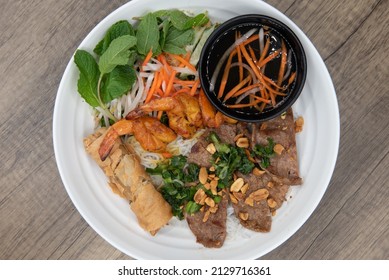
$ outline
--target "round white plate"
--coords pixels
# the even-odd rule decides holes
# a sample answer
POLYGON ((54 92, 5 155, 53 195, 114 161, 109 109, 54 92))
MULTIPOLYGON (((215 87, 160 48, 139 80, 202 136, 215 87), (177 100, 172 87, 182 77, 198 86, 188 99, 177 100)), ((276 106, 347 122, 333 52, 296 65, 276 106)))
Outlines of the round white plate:
POLYGON ((274 218, 271 233, 256 233, 241 229, 234 233, 230 233, 223 247, 219 249, 207 249, 196 242, 185 221, 174 220, 152 237, 140 228, 126 201, 114 194, 108 186, 106 177, 84 150, 83 145, 83 138, 93 132, 93 120, 89 106, 80 97, 77 90, 78 71, 71 57, 58 89, 53 120, 53 141, 58 168, 67 192, 80 213, 95 231, 119 250, 135 258, 144 259, 252 259, 260 257, 280 245, 295 233, 310 216, 320 201, 329 183, 336 161, 339 142, 339 114, 336 96, 332 82, 324 63, 314 46, 299 28, 283 14, 269 5, 259 0, 176 0, 168 1, 146 0, 133 0, 113 12, 97 25, 78 47, 91 52, 108 28, 117 21, 123 19, 131 20, 134 16, 140 16, 152 10, 176 8, 190 10, 196 13, 207 11, 213 21, 221 22, 240 14, 257 13, 272 16, 288 24, 299 37, 306 51, 308 66, 308 73, 305 87, 300 97, 293 107, 295 114, 303 116, 305 120, 304 131, 297 135, 297 141, 301 175, 304 181, 302 186, 293 187, 291 191, 292 198, 285 203, 274 218))

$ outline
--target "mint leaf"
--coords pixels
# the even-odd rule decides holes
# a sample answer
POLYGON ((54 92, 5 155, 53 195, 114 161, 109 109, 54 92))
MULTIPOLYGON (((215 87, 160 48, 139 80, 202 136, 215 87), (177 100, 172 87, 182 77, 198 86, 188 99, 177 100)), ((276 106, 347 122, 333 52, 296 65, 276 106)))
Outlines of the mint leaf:
POLYGON ((165 44, 164 48, 163 49, 164 52, 174 54, 180 55, 181 54, 186 54, 186 50, 185 49, 172 44, 165 44))
POLYGON ((101 89, 100 93, 103 103, 107 103, 115 99, 120 97, 128 92, 131 88, 134 83, 136 78, 136 74, 134 69, 129 65, 125 65, 123 66, 118 66, 111 71, 111 72, 107 74, 103 77, 101 89))
POLYGON ((165 19, 162 23, 162 28, 160 34, 160 39, 159 43, 162 49, 163 49, 165 44, 166 38, 168 34, 170 26, 170 21, 167 19, 165 19))
POLYGON ((134 36, 135 32, 132 26, 129 22, 125 20, 121 20, 112 25, 107 31, 104 37, 96 46, 94 50, 95 53, 100 56, 106 51, 112 41, 117 38, 125 35, 129 35, 134 36))
POLYGON ((118 65, 124 65, 128 63, 129 57, 131 53, 129 49, 136 44, 136 37, 128 35, 124 35, 113 40, 106 51, 102 55, 99 62, 99 69, 102 75, 110 72, 118 65))
POLYGON ((77 87, 78 85, 78 91, 81 96, 87 103, 93 107, 99 106, 99 101, 97 95, 97 87, 98 81, 100 74, 98 66, 94 58, 91 54, 86 51, 82 50, 77 50, 74 56, 74 61, 78 68, 80 72, 77 87))
POLYGON ((200 13, 202 14, 199 14, 194 17, 188 19, 183 26, 184 29, 187 29, 192 28, 197 26, 201 26, 207 23, 208 23, 209 19, 207 15, 204 13, 200 13))
POLYGON ((170 13, 170 19, 174 27, 180 30, 184 30, 187 22, 190 18, 189 16, 188 16, 183 12, 179 10, 171 10, 170 13))
POLYGON ((160 36, 157 19, 152 13, 148 13, 148 14, 144 16, 139 24, 136 35, 137 41, 137 46, 139 54, 147 55, 151 48, 154 54, 160 52, 159 40, 160 36))
MULTIPOLYGON (((194 31, 195 30, 191 29, 184 31, 179 30, 173 27, 171 27, 168 33, 166 38, 165 45, 172 45, 176 47, 184 49, 186 45, 188 45, 192 43, 194 36, 194 31)), ((166 48, 162 49, 166 51, 166 48)), ((185 49, 184 52, 185 54, 185 49)))

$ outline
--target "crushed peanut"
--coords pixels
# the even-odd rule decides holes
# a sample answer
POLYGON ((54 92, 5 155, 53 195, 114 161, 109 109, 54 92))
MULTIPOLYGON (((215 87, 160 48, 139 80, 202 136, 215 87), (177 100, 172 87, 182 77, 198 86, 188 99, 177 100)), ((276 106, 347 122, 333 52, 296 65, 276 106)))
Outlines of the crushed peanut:
POLYGON ((283 121, 286 117, 286 112, 283 112, 281 115, 281 119, 283 119, 283 121))
POLYGON ((267 203, 270 208, 274 208, 277 207, 277 203, 274 199, 270 198, 268 200, 267 198, 267 203))
POLYGON ((242 187, 243 187, 244 183, 244 182, 243 178, 239 178, 235 180, 231 186, 230 189, 231 192, 239 192, 242 187))
POLYGON ((199 180, 201 184, 205 184, 207 181, 208 177, 208 173, 206 168, 205 167, 201 167, 200 169, 199 176, 199 180))
POLYGON ((214 207, 215 206, 215 202, 212 198, 208 197, 205 199, 205 204, 206 204, 211 207, 214 207))
POLYGON ((209 208, 205 213, 202 221, 205 223, 209 218, 210 213, 209 208))
POLYGON ((244 221, 246 221, 247 220, 249 215, 248 214, 247 212, 240 212, 239 214, 239 218, 243 220, 244 221))
POLYGON ((253 207, 254 203, 254 202, 253 198, 249 196, 249 198, 248 196, 245 200, 245 204, 246 204, 253 207))
POLYGON ((206 148, 206 149, 210 154, 214 154, 216 151, 216 149, 213 143, 210 143, 206 148))
POLYGON ((233 192, 234 197, 238 200, 242 200, 243 198, 243 194, 240 192, 233 192))
POLYGON ((209 171, 214 172, 215 171, 215 167, 213 166, 212 165, 209 169, 209 171))
POLYGON ((240 133, 236 135, 233 140, 235 141, 233 142, 237 142, 238 139, 244 136, 244 134, 242 133, 240 133))
POLYGON ((218 209, 218 205, 214 205, 216 206, 209 208, 210 213, 216 213, 218 209))
POLYGON ((242 148, 248 148, 249 146, 249 142, 248 138, 244 137, 239 138, 236 142, 236 146, 242 148))
POLYGON ((266 172, 263 170, 258 169, 260 168, 255 167, 252 172, 255 176, 260 176, 264 174, 266 172))
POLYGON ((203 189, 198 189, 194 196, 194 201, 199 204, 202 205, 204 205, 205 200, 207 196, 206 195, 203 189))
POLYGON ((267 183, 267 187, 270 188, 274 187, 274 183, 270 181, 267 183))
POLYGON ((276 154, 281 155, 283 151, 285 148, 280 144, 276 144, 273 149, 273 150, 276 154))
POLYGON ((238 201, 233 194, 229 194, 230 199, 232 203, 237 204, 238 202, 238 201))
POLYGON ((302 131, 303 129, 304 121, 303 117, 300 116, 296 119, 295 124, 295 132, 297 133, 302 131))
POLYGON ((267 199, 269 195, 269 191, 267 189, 261 188, 263 189, 258 189, 258 190, 252 193, 251 193, 249 197, 252 197, 254 201, 258 201, 262 200, 267 199))
POLYGON ((246 193, 249 187, 248 183, 244 184, 240 190, 244 195, 246 193))

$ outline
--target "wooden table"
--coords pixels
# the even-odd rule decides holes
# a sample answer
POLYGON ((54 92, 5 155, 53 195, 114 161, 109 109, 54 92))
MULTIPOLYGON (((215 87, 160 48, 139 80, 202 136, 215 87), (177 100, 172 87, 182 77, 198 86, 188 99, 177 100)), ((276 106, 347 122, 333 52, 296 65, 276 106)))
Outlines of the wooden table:
MULTIPOLYGON (((121 0, 78 1, 74 0, 9 1, 0 0, 0 82, 0 147, 0 259, 126 259, 130 258, 106 242, 83 220, 66 193, 57 169, 52 145, 52 118, 57 89, 67 63, 81 41, 99 21, 112 11, 127 1, 121 0)), ((263 257, 263 259, 389 259, 389 117, 389 58, 389 0, 320 0, 304 1, 287 0, 279 1, 267 1, 286 14, 308 35, 325 61, 334 82, 340 107, 341 136, 338 160, 331 182, 319 206, 300 230, 281 246, 263 257)))

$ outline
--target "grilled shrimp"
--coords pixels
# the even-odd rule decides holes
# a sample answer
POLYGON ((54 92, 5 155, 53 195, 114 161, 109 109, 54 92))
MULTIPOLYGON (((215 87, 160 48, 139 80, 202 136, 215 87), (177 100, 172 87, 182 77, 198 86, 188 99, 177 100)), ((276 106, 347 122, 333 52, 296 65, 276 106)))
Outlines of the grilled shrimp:
POLYGON ((167 144, 175 140, 176 138, 174 131, 162 124, 158 119, 147 116, 142 116, 142 117, 132 120, 121 119, 110 127, 99 148, 99 155, 102 161, 108 156, 118 137, 123 135, 132 134, 145 150, 153 152, 161 152, 165 151, 167 144))

